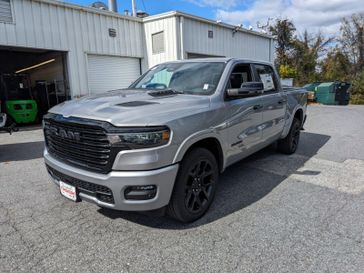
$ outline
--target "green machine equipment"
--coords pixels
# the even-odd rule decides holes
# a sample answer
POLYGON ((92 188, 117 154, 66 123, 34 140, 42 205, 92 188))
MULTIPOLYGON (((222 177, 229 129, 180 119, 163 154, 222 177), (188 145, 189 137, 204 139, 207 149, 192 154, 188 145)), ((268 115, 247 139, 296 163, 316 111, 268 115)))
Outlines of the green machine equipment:
POLYGON ((37 119, 38 109, 36 101, 33 98, 31 91, 30 79, 27 75, 19 74, 1 74, 1 85, 2 101, 4 101, 4 107, 6 112, 11 119, 15 121, 15 123, 19 124, 34 123, 37 119))

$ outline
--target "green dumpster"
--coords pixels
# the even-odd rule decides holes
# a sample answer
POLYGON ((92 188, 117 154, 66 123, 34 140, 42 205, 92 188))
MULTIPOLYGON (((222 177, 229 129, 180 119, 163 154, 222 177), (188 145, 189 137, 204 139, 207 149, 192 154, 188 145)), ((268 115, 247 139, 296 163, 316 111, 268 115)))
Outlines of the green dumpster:
POLYGON ((335 91, 336 90, 335 86, 335 82, 324 82, 326 83, 322 83, 316 87, 315 95, 316 97, 317 102, 320 103, 327 105, 337 105, 338 103, 335 99, 336 94, 335 91))
POLYGON ((316 87, 322 83, 323 82, 314 82, 307 84, 302 87, 308 91, 314 92, 316 91, 316 87))
POLYGON ((316 101, 323 104, 330 105, 348 105, 350 98, 350 94, 351 84, 347 82, 337 81, 333 82, 328 82, 322 83, 315 88, 315 93, 316 101))

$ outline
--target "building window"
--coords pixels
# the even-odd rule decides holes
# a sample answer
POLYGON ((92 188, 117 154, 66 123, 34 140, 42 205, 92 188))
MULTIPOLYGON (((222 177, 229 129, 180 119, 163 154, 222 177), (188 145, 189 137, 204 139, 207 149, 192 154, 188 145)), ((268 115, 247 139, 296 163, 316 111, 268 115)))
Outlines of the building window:
POLYGON ((208 32, 208 38, 211 38, 212 40, 213 36, 213 32, 214 31, 210 30, 208 32))
POLYGON ((164 31, 152 34, 152 50, 153 54, 156 54, 161 53, 165 51, 164 44, 164 31))
POLYGON ((10 0, 0 0, 0 22, 13 22, 11 6, 10 0))

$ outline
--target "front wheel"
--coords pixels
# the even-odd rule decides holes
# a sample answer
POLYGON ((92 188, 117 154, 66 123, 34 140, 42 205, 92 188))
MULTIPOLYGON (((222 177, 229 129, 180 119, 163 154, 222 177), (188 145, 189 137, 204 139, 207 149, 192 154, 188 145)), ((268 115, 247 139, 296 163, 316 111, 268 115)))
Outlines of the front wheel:
POLYGON ((294 118, 289 132, 287 136, 285 138, 278 141, 278 151, 287 154, 293 154, 297 149, 299 143, 301 126, 301 122, 298 118, 294 118))
POLYGON ((182 161, 178 175, 175 184, 172 196, 167 211, 170 216, 182 222, 191 222, 196 220, 204 215, 211 204, 214 197, 219 175, 218 167, 216 159, 212 153, 206 149, 202 148, 196 148, 187 154, 182 161))

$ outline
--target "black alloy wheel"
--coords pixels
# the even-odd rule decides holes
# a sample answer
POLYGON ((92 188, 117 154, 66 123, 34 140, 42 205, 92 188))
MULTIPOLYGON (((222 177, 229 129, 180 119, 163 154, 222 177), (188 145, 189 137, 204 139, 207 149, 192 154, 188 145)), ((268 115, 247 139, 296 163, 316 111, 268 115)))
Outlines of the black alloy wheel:
POLYGON ((214 197, 219 176, 219 170, 216 158, 210 151, 204 148, 196 148, 187 153, 180 164, 179 171, 175 183, 171 199, 167 209, 168 214, 172 217, 182 222, 191 222, 196 220, 205 214, 212 202, 214 197))
POLYGON ((291 148, 294 152, 297 149, 300 137, 300 124, 297 122, 295 122, 293 127, 292 129, 291 148))
POLYGON ((301 122, 298 118, 294 118, 289 132, 287 136, 285 138, 278 141, 278 147, 277 145, 278 151, 279 151, 286 154, 293 154, 297 149, 299 144, 301 127, 301 122))
POLYGON ((189 172, 186 185, 185 192, 185 205, 188 210, 192 213, 197 213, 201 211, 206 205, 212 197, 213 189, 215 181, 214 182, 213 168, 210 162, 205 159, 201 159, 193 165, 189 172))

